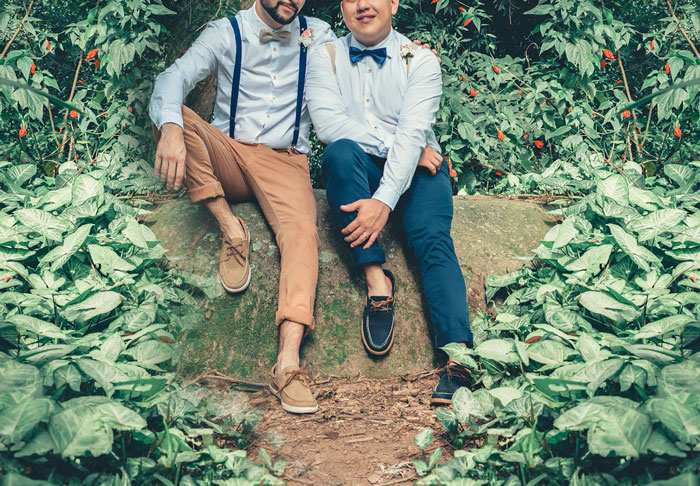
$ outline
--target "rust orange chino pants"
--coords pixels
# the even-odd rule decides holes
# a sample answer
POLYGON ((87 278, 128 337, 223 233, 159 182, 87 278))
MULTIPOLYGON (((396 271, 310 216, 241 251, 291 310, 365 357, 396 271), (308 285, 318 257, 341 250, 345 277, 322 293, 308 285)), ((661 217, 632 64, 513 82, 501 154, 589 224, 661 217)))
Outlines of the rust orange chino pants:
MULTIPOLYGON (((307 334, 314 328, 313 307, 318 275, 318 254, 319 242, 316 224, 316 207, 310 179, 307 156, 292 150, 275 150, 263 145, 243 143, 232 139, 197 115, 193 110, 183 106, 184 136, 186 148, 186 163, 185 183, 188 187, 190 203, 195 203, 216 197, 225 197, 229 202, 257 201, 274 232, 281 255, 280 284, 276 326, 287 320, 305 325, 307 334)), ((157 142, 160 133, 154 128, 157 142)))

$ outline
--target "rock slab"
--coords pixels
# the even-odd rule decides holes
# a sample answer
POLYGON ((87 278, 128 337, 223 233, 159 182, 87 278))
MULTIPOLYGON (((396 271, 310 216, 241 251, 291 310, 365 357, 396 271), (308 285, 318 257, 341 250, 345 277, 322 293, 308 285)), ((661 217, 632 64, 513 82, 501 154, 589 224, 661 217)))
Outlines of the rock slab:
MULTIPOLYGON (((253 278, 249 290, 237 295, 227 295, 217 282, 217 273, 221 234, 216 223, 202 205, 190 205, 186 198, 159 205, 150 219, 152 229, 167 250, 170 261, 185 271, 195 274, 208 295, 202 302, 204 309, 198 322, 192 322, 183 340, 183 371, 188 374, 198 374, 210 368, 234 377, 250 381, 265 381, 276 358, 277 340, 274 323, 279 279, 279 253, 273 234, 255 202, 233 205, 234 212, 245 220, 251 234, 251 263, 253 278)), ((385 376, 420 372, 435 366, 431 326, 422 294, 418 266, 409 252, 399 224, 390 223, 379 239, 387 254, 387 267, 393 271, 397 279, 395 345, 387 357, 373 358, 366 353, 360 340, 360 329, 364 300, 364 277, 350 266, 349 255, 336 227, 322 191, 316 190, 319 236, 321 241, 319 282, 316 303, 316 329, 304 342, 302 353, 303 363, 315 373, 350 376, 360 373, 371 376, 385 376)), ((485 278, 491 274, 501 274, 519 267, 523 263, 515 257, 527 256, 554 223, 554 219, 537 204, 487 196, 465 197, 459 196, 454 198, 455 210, 452 234, 457 254, 467 285, 467 295, 471 317, 486 306, 483 288, 485 278)))

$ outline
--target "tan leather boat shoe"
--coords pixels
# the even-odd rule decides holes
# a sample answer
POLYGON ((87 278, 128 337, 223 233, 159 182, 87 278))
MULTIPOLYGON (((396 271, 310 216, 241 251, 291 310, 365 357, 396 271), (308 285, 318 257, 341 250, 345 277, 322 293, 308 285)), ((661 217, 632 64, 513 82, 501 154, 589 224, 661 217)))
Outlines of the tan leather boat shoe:
POLYGON ((271 382, 269 386, 271 391, 281 402, 282 408, 288 412, 300 414, 311 413, 318 411, 318 405, 315 398, 311 392, 309 384, 310 377, 304 368, 296 366, 291 366, 282 370, 278 377, 275 373, 276 369, 276 364, 272 371, 271 382))
POLYGON ((240 218, 237 217, 244 231, 245 237, 235 239, 231 241, 224 239, 220 253, 219 276, 219 280, 227 292, 234 293, 238 293, 247 289, 251 281, 250 256, 250 235, 246 226, 240 218))

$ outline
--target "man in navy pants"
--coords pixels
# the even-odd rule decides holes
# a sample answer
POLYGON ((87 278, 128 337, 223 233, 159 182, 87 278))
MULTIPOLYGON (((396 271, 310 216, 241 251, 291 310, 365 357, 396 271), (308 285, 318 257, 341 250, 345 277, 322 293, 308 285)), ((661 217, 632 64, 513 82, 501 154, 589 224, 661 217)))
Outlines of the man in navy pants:
MULTIPOLYGON (((391 29, 391 20, 398 8, 398 0, 343 0, 340 7, 351 34, 319 48, 310 61, 307 83, 307 98, 312 120, 320 140, 328 144, 323 156, 323 169, 326 176, 328 200, 345 240, 349 243, 353 264, 363 269, 367 283, 367 296, 361 335, 366 348, 373 356, 389 353, 394 337, 394 299, 396 284, 393 274, 382 267, 386 260, 385 253, 376 241, 391 212, 403 223, 409 244, 419 261, 431 320, 435 328, 434 347, 438 348, 450 343, 471 344, 465 284, 450 235, 453 205, 449 171, 441 156, 432 128, 442 92, 441 74, 437 58, 427 50, 417 49, 407 38, 391 29)), ((431 400, 435 404, 450 403, 455 389, 469 384, 468 371, 452 359, 443 372, 431 400)))

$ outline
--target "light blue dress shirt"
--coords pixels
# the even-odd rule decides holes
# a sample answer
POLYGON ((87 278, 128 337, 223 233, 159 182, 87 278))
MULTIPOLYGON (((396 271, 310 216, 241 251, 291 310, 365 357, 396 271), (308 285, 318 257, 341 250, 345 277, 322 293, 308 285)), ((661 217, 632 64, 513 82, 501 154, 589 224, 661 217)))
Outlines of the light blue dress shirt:
POLYGON ((349 47, 369 48, 358 43, 351 34, 332 42, 335 52, 335 74, 328 49, 323 46, 315 47, 310 56, 306 90, 306 96, 315 130, 320 140, 329 144, 344 138, 354 140, 369 154, 386 158, 382 179, 378 188, 372 197, 384 203, 393 210, 402 194, 410 187, 423 148, 428 144, 440 152, 433 128, 442 92, 441 70, 437 58, 430 50, 411 47, 412 57, 408 71, 406 60, 401 54, 403 46, 415 46, 408 38, 392 30, 388 37, 378 45, 368 47, 372 49, 386 48, 388 57, 381 66, 368 55, 354 65, 350 62, 349 47))
MULTIPOLYGON (((259 40, 260 29, 271 29, 259 17, 254 6, 249 9, 240 11, 236 16, 240 26, 243 46, 241 77, 235 128, 235 138, 245 142, 262 144, 275 149, 289 148, 292 143, 296 109, 300 46, 298 42, 300 30, 298 18, 280 30, 292 31, 291 42, 283 44, 275 40, 261 44, 259 40)), ((234 32, 228 19, 224 18, 210 23, 183 56, 178 59, 157 77, 149 108, 149 115, 155 125, 160 129, 163 124, 170 122, 183 126, 181 106, 185 97, 199 81, 214 73, 217 75, 217 91, 212 125, 228 135, 230 120, 230 106, 233 71, 236 49, 234 32)), ((308 27, 313 30, 313 41, 309 48, 337 39, 328 24, 316 18, 307 17, 308 27)), ((309 116, 307 106, 303 103, 299 140, 296 148, 303 153, 309 153, 309 116)))

